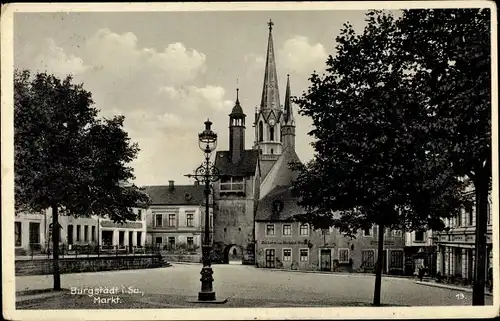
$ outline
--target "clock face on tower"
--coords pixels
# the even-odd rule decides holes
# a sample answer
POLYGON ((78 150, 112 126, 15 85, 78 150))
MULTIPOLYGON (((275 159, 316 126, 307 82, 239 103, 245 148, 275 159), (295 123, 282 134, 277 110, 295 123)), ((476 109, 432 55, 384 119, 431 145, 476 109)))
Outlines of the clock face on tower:
POLYGON ((275 120, 274 119, 270 119, 269 122, 270 125, 273 126, 275 125, 275 120))

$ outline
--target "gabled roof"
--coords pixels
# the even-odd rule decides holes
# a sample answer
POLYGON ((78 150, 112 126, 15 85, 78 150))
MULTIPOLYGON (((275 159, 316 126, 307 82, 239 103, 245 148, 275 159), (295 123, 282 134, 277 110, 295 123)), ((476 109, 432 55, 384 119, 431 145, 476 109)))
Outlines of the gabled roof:
POLYGON ((264 198, 275 186, 290 186, 293 180, 297 178, 298 173, 290 168, 290 163, 297 162, 301 162, 295 151, 292 147, 287 147, 283 152, 263 180, 260 187, 260 199, 264 198))
POLYGON ((204 203, 204 187, 200 185, 176 185, 172 188, 168 185, 158 185, 156 186, 144 186, 144 190, 149 196, 151 200, 151 205, 199 205, 204 203))
POLYGON ((219 151, 216 153, 215 166, 219 171, 220 175, 235 176, 255 176, 257 168, 259 154, 259 150, 253 149, 251 150, 244 150, 241 157, 239 162, 235 163, 236 164, 231 163, 230 155, 229 151, 219 151))
POLYGON ((256 214, 255 221, 291 221, 295 215, 305 214, 305 210, 297 204, 298 198, 294 197, 291 190, 291 187, 287 186, 277 186, 269 193, 265 197, 259 201, 256 214), (273 204, 276 201, 280 201, 282 206, 281 212, 275 211, 273 204))

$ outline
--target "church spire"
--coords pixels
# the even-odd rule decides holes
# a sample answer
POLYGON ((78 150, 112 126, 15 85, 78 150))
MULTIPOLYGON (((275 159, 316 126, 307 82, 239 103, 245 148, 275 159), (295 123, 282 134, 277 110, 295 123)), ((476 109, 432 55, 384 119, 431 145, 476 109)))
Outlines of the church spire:
POLYGON ((295 122, 293 114, 292 102, 291 101, 290 80, 289 75, 287 75, 287 81, 285 97, 284 108, 284 125, 294 125, 295 122))
POLYGON ((272 33, 272 29, 274 24, 271 19, 268 23, 269 29, 268 45, 267 50, 266 62, 264 80, 262 96, 260 110, 268 109, 280 109, 280 103, 278 87, 276 67, 274 51, 272 33))
POLYGON ((292 104, 291 97, 290 82, 289 75, 287 75, 287 83, 286 90, 284 107, 284 111, 281 136, 282 134, 283 148, 284 150, 288 148, 295 150, 295 120, 294 120, 292 104))

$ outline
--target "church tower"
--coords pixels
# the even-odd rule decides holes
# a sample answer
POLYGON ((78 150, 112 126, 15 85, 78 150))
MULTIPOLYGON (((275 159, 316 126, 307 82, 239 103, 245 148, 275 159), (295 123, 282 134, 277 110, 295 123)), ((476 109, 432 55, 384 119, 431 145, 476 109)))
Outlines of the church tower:
POLYGON ((260 156, 261 160, 276 160, 282 152, 281 132, 282 114, 280 103, 278 84, 272 34, 272 30, 274 23, 270 20, 268 24, 269 28, 269 32, 267 52, 264 80, 260 108, 256 111, 255 120, 255 144, 254 148, 259 149, 260 156))
POLYGON ((239 101, 239 89, 237 89, 237 95, 235 104, 229 117, 229 155, 232 163, 234 164, 238 163, 241 159, 245 149, 245 120, 246 116, 243 112, 242 108, 239 101))
POLYGON ((281 127, 282 129, 281 133, 282 137, 283 148, 284 150, 288 148, 295 149, 295 120, 293 115, 293 111, 291 97, 290 86, 290 82, 289 75, 287 75, 287 81, 285 97, 284 110, 281 127))

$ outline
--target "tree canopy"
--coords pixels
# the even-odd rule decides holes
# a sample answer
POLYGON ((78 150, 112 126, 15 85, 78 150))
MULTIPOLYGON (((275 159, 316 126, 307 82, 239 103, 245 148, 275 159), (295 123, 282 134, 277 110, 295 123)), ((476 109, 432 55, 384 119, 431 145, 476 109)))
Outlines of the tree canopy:
POLYGON ((123 128, 124 116, 116 116, 110 119, 99 119, 90 92, 86 91, 81 84, 73 84, 71 75, 62 80, 52 75, 41 73, 33 75, 27 70, 15 72, 14 86, 15 203, 18 210, 39 211, 56 206, 65 214, 75 216, 89 216, 94 214, 108 217, 117 222, 137 219, 131 207, 148 204, 148 196, 133 184, 123 184, 134 178, 132 168, 127 165, 136 157, 139 147, 132 142, 123 128))
POLYGON ((310 79, 311 85, 303 96, 295 99, 301 114, 311 117, 314 129, 309 133, 314 139, 315 156, 312 162, 301 168, 294 186, 300 198, 300 204, 309 209, 304 218, 315 225, 334 225, 346 234, 354 236, 359 228, 367 228, 374 224, 410 230, 425 228, 440 229, 444 227, 442 219, 456 215, 462 202, 461 191, 464 185, 445 164, 429 151, 433 142, 429 132, 430 116, 426 105, 422 104, 423 94, 413 89, 413 72, 401 55, 401 33, 392 15, 372 10, 367 16, 367 25, 362 34, 356 35, 352 25, 346 23, 337 40, 337 55, 328 57, 325 75, 313 74, 310 79))

